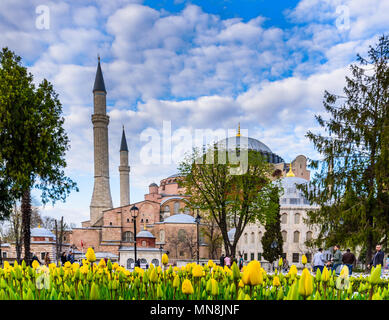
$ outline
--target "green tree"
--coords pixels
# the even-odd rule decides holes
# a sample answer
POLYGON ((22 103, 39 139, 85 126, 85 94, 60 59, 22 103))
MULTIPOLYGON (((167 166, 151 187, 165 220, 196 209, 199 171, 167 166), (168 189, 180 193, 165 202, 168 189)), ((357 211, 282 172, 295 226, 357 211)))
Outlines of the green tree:
POLYGON ((322 160, 310 161, 310 167, 317 170, 310 184, 301 188, 306 197, 313 203, 320 205, 320 209, 308 213, 308 223, 318 225, 321 231, 315 242, 318 246, 324 243, 329 246, 339 243, 354 247, 367 247, 366 262, 370 261, 375 243, 386 244, 389 230, 389 197, 388 193, 389 181, 389 79, 389 38, 383 35, 376 46, 369 49, 367 59, 357 55, 358 65, 351 65, 351 76, 346 78, 346 85, 343 90, 345 96, 340 96, 326 91, 324 95, 324 107, 330 117, 326 120, 321 116, 315 116, 319 124, 328 133, 324 135, 308 132, 307 137, 313 142, 315 147, 323 156, 322 160))
POLYGON ((183 179, 180 183, 181 187, 185 188, 185 194, 190 196, 188 200, 192 208, 197 208, 201 210, 203 216, 213 219, 219 227, 223 241, 226 254, 235 256, 237 244, 247 224, 256 222, 263 223, 269 211, 265 210, 268 206, 269 194, 274 187, 270 180, 274 169, 272 165, 265 160, 261 153, 253 150, 236 150, 232 151, 218 150, 217 143, 202 154, 195 150, 180 164, 179 171, 183 179), (235 236, 231 243, 228 235, 229 228, 235 228, 235 236), (245 161, 243 154, 248 155, 245 161))
POLYGON ((279 198, 279 194, 280 190, 276 188, 272 190, 270 195, 271 201, 269 201, 269 205, 268 211, 272 213, 268 215, 266 220, 265 227, 265 232, 263 236, 261 241, 263 249, 263 257, 272 264, 280 258, 282 257, 283 251, 283 240, 281 232, 281 223, 279 198))
MULTIPOLYGON (((23 237, 26 263, 30 261, 30 245, 31 189, 35 188, 41 190, 41 198, 43 205, 51 200, 53 204, 58 200, 65 200, 71 189, 77 189, 75 182, 65 176, 64 168, 66 167, 65 154, 69 147, 69 140, 63 127, 62 106, 52 85, 45 79, 36 87, 33 81, 33 77, 21 63, 21 58, 7 48, 3 48, 0 55, 0 180, 5 181, 5 192, 15 201, 21 198, 23 237)), ((3 217, 9 215, 11 208, 3 204, 3 217)))

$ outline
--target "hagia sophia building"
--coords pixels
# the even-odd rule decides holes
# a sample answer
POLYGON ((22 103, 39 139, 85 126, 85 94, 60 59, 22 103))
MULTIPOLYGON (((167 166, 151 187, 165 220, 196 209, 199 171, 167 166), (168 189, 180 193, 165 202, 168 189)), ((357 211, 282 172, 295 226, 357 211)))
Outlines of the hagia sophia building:
MULTIPOLYGON (((197 232, 196 213, 187 206, 187 196, 178 183, 180 176, 175 174, 161 180, 159 184, 150 183, 148 194, 144 194, 144 200, 130 204, 130 167, 128 161, 128 148, 124 128, 121 139, 119 172, 120 176, 120 206, 114 208, 111 197, 109 168, 108 133, 109 117, 106 113, 106 90, 99 58, 93 90, 94 106, 92 117, 94 139, 94 185, 90 208, 90 219, 81 223, 81 227, 71 229, 65 233, 63 251, 71 248, 77 257, 82 257, 89 246, 94 248, 97 259, 108 258, 128 268, 134 266, 134 221, 130 209, 135 205, 139 210, 136 218, 136 238, 137 256, 143 265, 150 264, 159 265, 163 253, 168 253, 170 262, 174 264, 184 260, 196 260, 197 232)), ((284 251, 288 261, 298 263, 302 254, 310 254, 304 244, 305 240, 315 236, 315 230, 308 229, 303 220, 310 205, 295 188, 296 184, 309 182, 310 172, 307 168, 307 158, 301 154, 288 164, 279 156, 273 153, 270 148, 263 143, 253 138, 248 138, 248 148, 258 151, 267 156, 268 161, 274 164, 275 168, 282 171, 282 183, 286 192, 281 199, 281 228, 284 241, 284 251)), ((262 253, 261 238, 264 232, 263 226, 251 224, 246 227, 237 247, 237 253, 241 253, 247 261, 255 259, 263 262, 262 253)), ((35 228, 30 231, 32 236, 31 249, 42 260, 45 252, 49 252, 51 260, 55 260, 55 235, 49 230, 42 228, 35 228)), ((218 249, 217 256, 212 257, 206 239, 202 237, 200 231, 200 259, 218 259, 223 249, 218 249)), ((2 250, 12 256, 15 250, 3 246, 2 250)), ((233 143, 239 144, 240 134, 233 138, 233 143)), ((233 238, 235 229, 230 229, 229 236, 233 238)), ((231 145, 228 137, 224 142, 231 145)))

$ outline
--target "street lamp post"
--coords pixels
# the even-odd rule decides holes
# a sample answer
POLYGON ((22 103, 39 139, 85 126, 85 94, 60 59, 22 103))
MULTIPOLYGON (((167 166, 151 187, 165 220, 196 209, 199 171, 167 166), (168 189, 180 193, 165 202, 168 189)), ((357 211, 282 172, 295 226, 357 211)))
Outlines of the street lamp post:
POLYGON ((137 262, 137 249, 136 232, 136 219, 138 215, 139 211, 139 210, 134 204, 131 209, 130 208, 132 219, 133 217, 134 227, 134 255, 135 261, 134 266, 136 266, 137 262))
POLYGON ((159 248, 160 252, 160 263, 162 267, 162 254, 163 246, 161 243, 159 248))
POLYGON ((197 209, 197 215, 195 219, 195 220, 197 227, 197 264, 199 264, 199 240, 200 242, 199 237, 199 225, 201 220, 201 216, 199 214, 199 209, 197 209))

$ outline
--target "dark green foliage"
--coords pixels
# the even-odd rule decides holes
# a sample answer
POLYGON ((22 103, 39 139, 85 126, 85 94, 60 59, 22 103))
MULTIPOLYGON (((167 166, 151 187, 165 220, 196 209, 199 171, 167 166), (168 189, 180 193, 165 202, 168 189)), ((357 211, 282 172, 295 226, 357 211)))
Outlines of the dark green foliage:
MULTIPOLYGON (((41 199, 44 204, 50 201, 64 200, 73 188, 77 190, 75 183, 65 175, 64 169, 66 166, 65 153, 69 148, 69 141, 63 127, 62 106, 52 85, 45 79, 36 87, 33 82, 33 77, 21 63, 21 58, 5 47, 0 53, 0 181, 5 181, 6 185, 1 187, 0 191, 8 193, 8 197, 15 201, 25 197, 23 208, 31 207, 31 201, 27 199, 31 189, 36 188, 41 191, 41 199)), ((3 210, 0 214, 0 219, 8 216, 11 209, 8 198, 3 193, 0 200, 6 199, 0 205, 3 210)), ((23 212, 23 227, 26 231, 30 227, 26 220, 29 213, 23 212)))
POLYGON ((389 40, 388 36, 382 36, 375 47, 370 47, 367 60, 358 55, 359 65, 350 65, 352 77, 346 77, 346 85, 343 90, 345 97, 325 92, 323 104, 330 117, 327 121, 321 116, 316 117, 318 123, 328 132, 327 136, 308 132, 307 137, 313 142, 315 147, 323 156, 323 161, 311 161, 310 167, 318 170, 309 186, 310 190, 306 187, 301 187, 305 194, 311 202, 320 205, 320 209, 309 213, 308 223, 320 225, 321 230, 315 245, 321 245, 325 242, 329 246, 339 243, 343 246, 349 246, 354 248, 359 245, 367 248, 366 262, 370 260, 375 243, 387 244, 389 228, 389 69, 389 40))
POLYGON ((268 209, 271 214, 269 214, 265 224, 265 232, 263 236, 261 241, 263 249, 263 256, 268 262, 272 263, 282 257, 283 249, 283 240, 281 232, 280 210, 279 197, 279 190, 277 189, 273 189, 270 195, 271 199, 270 203, 271 205, 268 209))

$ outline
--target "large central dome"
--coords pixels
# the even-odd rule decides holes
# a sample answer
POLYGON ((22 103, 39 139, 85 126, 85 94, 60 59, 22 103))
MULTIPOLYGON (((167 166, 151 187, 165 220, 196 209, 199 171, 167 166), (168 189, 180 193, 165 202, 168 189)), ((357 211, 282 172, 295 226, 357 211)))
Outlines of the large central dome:
POLYGON ((268 162, 273 163, 280 163, 285 161, 282 158, 272 152, 270 148, 259 140, 252 138, 238 135, 236 136, 227 138, 220 140, 217 144, 219 150, 229 150, 244 149, 253 150, 261 153, 266 158, 268 162))
POLYGON ((219 141, 217 146, 221 149, 233 149, 240 148, 241 144, 241 138, 242 140, 242 148, 246 148, 246 140, 247 142, 247 148, 248 150, 252 150, 260 152, 265 152, 272 153, 271 149, 263 143, 258 140, 249 137, 238 136, 234 137, 230 137, 219 141))

